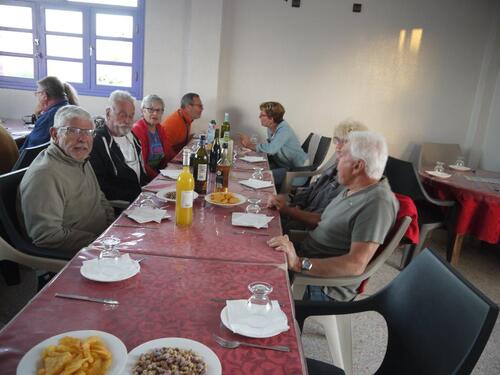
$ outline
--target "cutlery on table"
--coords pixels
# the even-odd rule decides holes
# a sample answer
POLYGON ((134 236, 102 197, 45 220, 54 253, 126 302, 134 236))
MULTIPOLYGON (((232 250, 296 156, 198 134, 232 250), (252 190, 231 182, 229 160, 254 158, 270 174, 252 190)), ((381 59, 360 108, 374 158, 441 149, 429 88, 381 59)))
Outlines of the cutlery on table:
POLYGON ((289 352, 290 350, 288 346, 277 346, 263 345, 246 342, 236 341, 238 340, 228 340, 213 334, 214 340, 221 346, 225 348, 229 348, 231 349, 236 348, 240 346, 245 346, 264 349, 274 350, 284 352, 289 352))
POLYGON ((56 293, 55 292, 55 297, 71 299, 81 300, 85 301, 101 303, 114 305, 118 305, 120 303, 116 300, 104 298, 98 298, 79 295, 72 294, 56 293))
POLYGON ((233 234, 247 234, 254 235, 267 236, 271 236, 271 234, 258 232, 245 230, 241 230, 243 231, 233 231, 233 234))

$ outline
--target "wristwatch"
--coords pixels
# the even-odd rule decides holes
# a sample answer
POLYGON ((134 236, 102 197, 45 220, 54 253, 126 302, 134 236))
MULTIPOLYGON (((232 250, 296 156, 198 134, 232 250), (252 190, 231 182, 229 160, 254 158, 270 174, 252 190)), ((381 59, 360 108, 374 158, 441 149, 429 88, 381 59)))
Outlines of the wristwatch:
POLYGON ((311 270, 313 265, 309 259, 310 258, 303 258, 301 264, 301 270, 304 271, 309 271, 311 270))

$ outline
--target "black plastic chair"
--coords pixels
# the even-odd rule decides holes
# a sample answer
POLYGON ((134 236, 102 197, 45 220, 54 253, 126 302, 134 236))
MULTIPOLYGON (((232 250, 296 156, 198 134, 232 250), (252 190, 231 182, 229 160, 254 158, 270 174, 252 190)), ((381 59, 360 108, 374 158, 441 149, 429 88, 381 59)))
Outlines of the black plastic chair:
MULTIPOLYGON (((4 239, 14 248, 21 252, 32 256, 51 259, 62 260, 68 260, 72 258, 72 254, 67 254, 57 250, 40 248, 34 245, 29 237, 23 233, 22 227, 17 215, 17 194, 20 183, 25 173, 28 168, 23 169, 0 175, 0 223, 5 233, 4 239)), ((55 264, 60 264, 60 262, 55 262, 55 264)))
POLYGON ((425 243, 426 238, 430 231, 443 227, 448 229, 449 243, 452 243, 453 234, 454 201, 445 201, 432 198, 428 195, 423 186, 416 170, 412 163, 389 156, 385 169, 384 174, 387 178, 393 192, 405 195, 412 198, 417 208, 420 234, 419 243, 408 247, 403 253, 403 258, 401 264, 402 269, 415 257, 419 254, 425 243), (443 207, 449 207, 448 211, 443 210, 443 207))
POLYGON ((39 153, 45 149, 50 145, 50 140, 49 142, 39 145, 23 149, 18 159, 11 170, 14 171, 19 170, 30 166, 33 160, 37 157, 39 153))
MULTIPOLYGON (((331 302, 295 301, 296 317, 301 329, 306 317, 316 315, 349 314, 370 311, 375 311, 381 314, 386 321, 388 329, 388 343, 384 359, 376 374, 428 374, 469 374, 477 362, 493 330, 499 311, 499 307, 477 289, 447 263, 431 250, 427 249, 405 269, 386 287, 374 295, 362 300, 347 303, 331 302)), ((309 374, 316 375, 344 373, 337 368, 319 361, 308 360, 309 374)))

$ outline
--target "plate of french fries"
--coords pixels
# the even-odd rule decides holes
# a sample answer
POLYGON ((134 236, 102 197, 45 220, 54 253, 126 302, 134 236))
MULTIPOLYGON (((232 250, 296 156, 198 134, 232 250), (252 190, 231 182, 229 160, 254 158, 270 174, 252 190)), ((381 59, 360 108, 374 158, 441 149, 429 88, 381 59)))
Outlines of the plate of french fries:
POLYGON ((205 200, 210 203, 216 205, 224 207, 231 207, 239 205, 246 202, 247 198, 240 194, 229 192, 214 192, 205 196, 205 200))
POLYGON ((19 363, 16 371, 16 375, 50 375, 73 374, 90 375, 118 375, 122 373, 127 361, 127 350, 123 342, 115 336, 105 332, 94 330, 83 330, 63 333, 49 338, 36 345, 25 354, 19 363))

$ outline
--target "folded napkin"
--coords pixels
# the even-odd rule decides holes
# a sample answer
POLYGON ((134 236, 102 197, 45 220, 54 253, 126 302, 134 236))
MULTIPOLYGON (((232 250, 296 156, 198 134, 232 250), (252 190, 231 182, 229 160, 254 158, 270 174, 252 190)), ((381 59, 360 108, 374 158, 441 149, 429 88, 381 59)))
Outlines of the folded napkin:
POLYGON ((425 172, 435 177, 442 178, 448 178, 452 176, 453 175, 443 172, 438 172, 433 170, 429 170, 425 172))
POLYGON ((289 328, 286 315, 281 309, 277 301, 272 301, 273 309, 265 314, 256 314, 251 312, 247 306, 247 300, 226 300, 228 323, 229 327, 234 333, 238 333, 250 337, 270 337, 288 330, 289 328))
POLYGON ((140 265, 137 261, 130 258, 128 254, 123 254, 117 259, 105 258, 100 260, 98 259, 86 260, 82 262, 81 273, 86 277, 94 280, 109 281, 121 280, 135 275, 140 269, 140 265))
POLYGON ((450 165, 449 164, 449 168, 459 171, 468 171, 472 169, 469 167, 456 165, 454 164, 450 165))
POLYGON ((232 225, 237 226, 242 226, 260 228, 267 228, 269 222, 275 217, 271 216, 267 216, 262 214, 249 213, 233 212, 232 215, 232 225))
POLYGON ((253 179, 251 178, 247 180, 240 180, 239 183, 245 186, 247 186, 255 189, 266 188, 273 186, 273 185, 272 181, 253 179))
POLYGON ((126 211, 126 215, 130 218, 141 224, 146 223, 152 221, 160 223, 162 219, 171 217, 167 213, 167 211, 161 209, 149 207, 135 207, 126 211))
POLYGON ((161 170, 160 171, 161 175, 172 179, 177 180, 177 179, 179 175, 182 171, 181 169, 163 169, 161 170))
POLYGON ((252 163, 263 162, 267 160, 264 157, 260 156, 245 156, 238 158, 241 160, 252 163))

